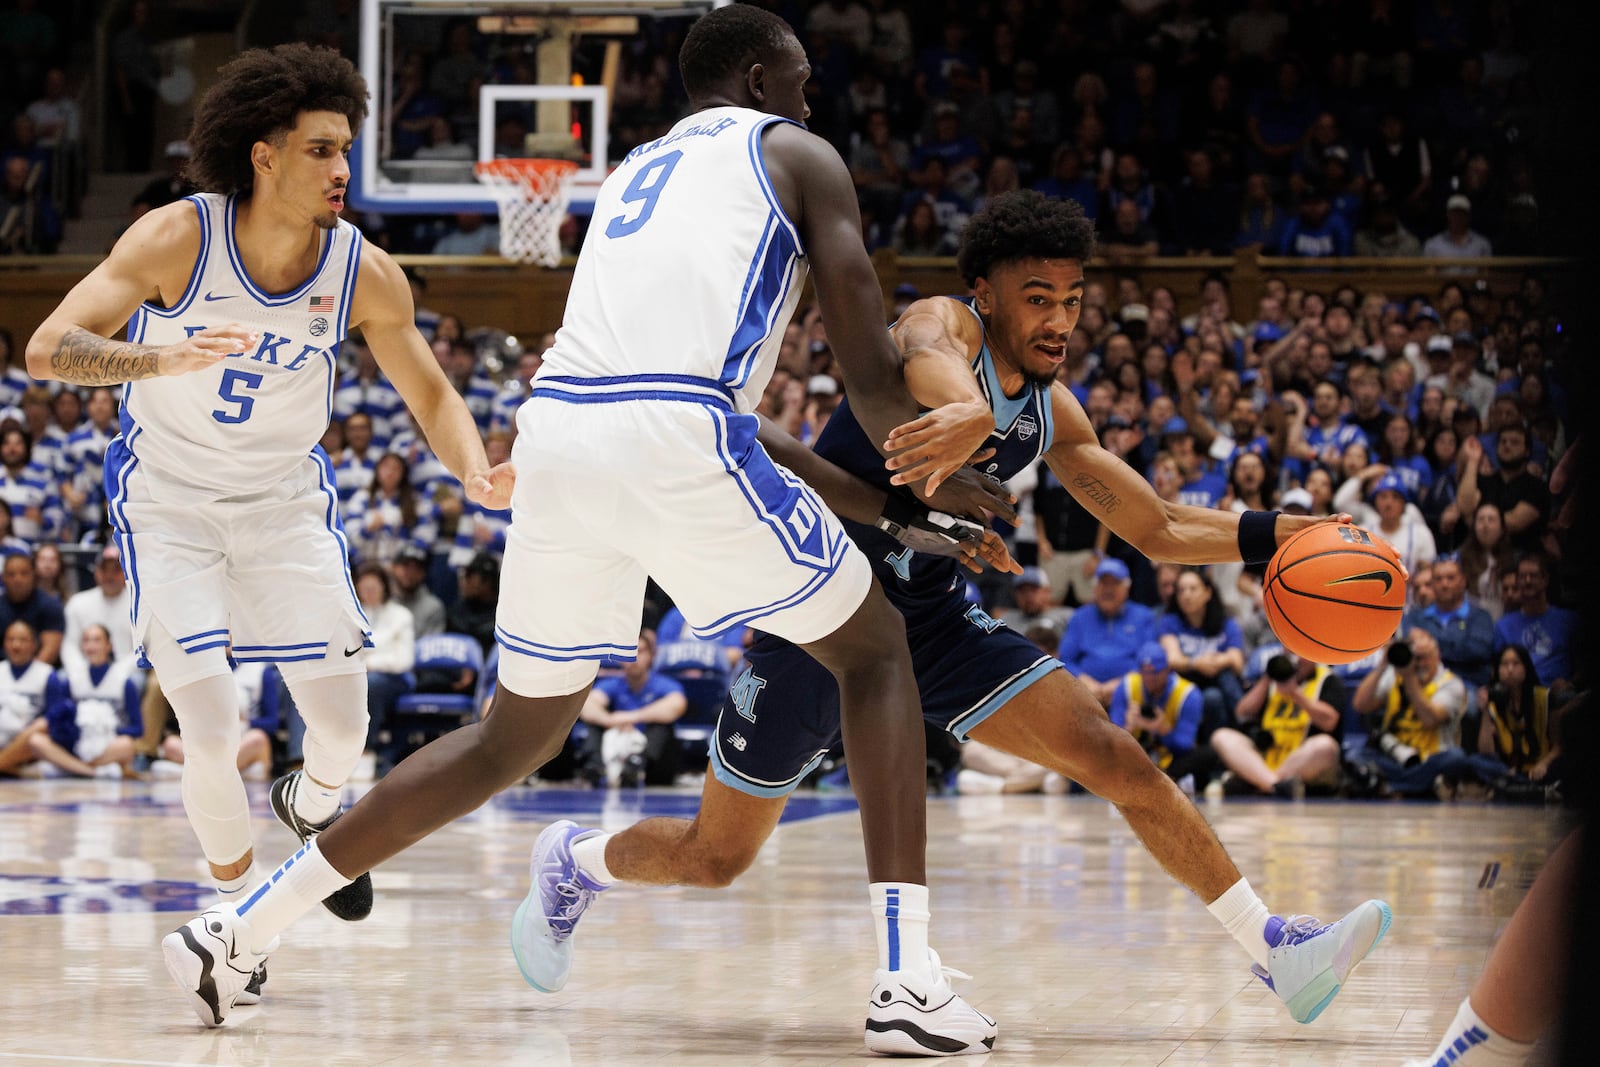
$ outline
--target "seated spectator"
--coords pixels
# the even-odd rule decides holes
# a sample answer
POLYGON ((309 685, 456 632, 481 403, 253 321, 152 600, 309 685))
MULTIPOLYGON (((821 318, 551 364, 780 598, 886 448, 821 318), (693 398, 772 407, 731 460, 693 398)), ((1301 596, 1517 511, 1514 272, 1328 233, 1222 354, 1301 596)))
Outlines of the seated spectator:
POLYGON ((30 742, 33 735, 47 730, 47 723, 44 717, 48 687, 54 672, 50 665, 37 658, 38 642, 32 627, 24 620, 18 619, 6 626, 3 635, 3 649, 6 661, 0 668, 0 775, 13 774, 36 758, 30 742))
POLYGON ((1209 148, 1195 148, 1186 153, 1187 173, 1174 195, 1174 242, 1178 252, 1186 254, 1228 255, 1234 243, 1234 223, 1240 203, 1240 193, 1237 187, 1220 181, 1216 174, 1215 160, 1209 148))
POLYGON ((387 730, 397 699, 413 687, 409 673, 413 668, 416 636, 410 610, 391 600, 392 579, 381 563, 367 562, 356 566, 353 576, 357 595, 372 631, 372 645, 366 660, 369 716, 367 752, 375 754, 375 777, 382 777, 392 764, 392 753, 381 753, 380 734, 387 730))
POLYGON ((374 442, 375 433, 373 417, 363 412, 354 412, 343 420, 344 450, 330 457, 341 506, 347 505, 357 492, 370 487, 378 460, 384 453, 374 442))
POLYGON ((1091 602, 1075 611, 1067 623, 1057 656, 1074 675, 1087 686, 1103 706, 1110 706, 1113 694, 1126 674, 1137 670, 1139 649, 1154 638, 1153 613, 1144 605, 1130 602, 1131 578, 1127 563, 1109 556, 1096 566, 1094 596, 1091 602))
MULTIPOLYGON (((1055 638, 1049 642, 1049 649, 1053 650, 1059 645, 1066 624, 1073 613, 1071 609, 1060 605, 1054 596, 1048 573, 1038 566, 1024 567, 1013 579, 1014 606, 999 613, 999 620, 1019 633, 1028 634, 1037 626, 1053 631, 1055 638)), ((1080 566, 1095 566, 1092 553, 1080 566)))
MULTIPOLYGON (((273 742, 280 725, 279 700, 281 685, 277 667, 261 661, 238 663, 229 656, 242 730, 236 765, 242 776, 249 780, 266 780, 270 778, 273 760, 273 742)), ((160 748, 161 759, 151 764, 151 777, 179 777, 185 757, 181 735, 173 731, 162 740, 160 748)))
POLYGON ((1489 471, 1481 443, 1475 436, 1463 439, 1460 449, 1463 459, 1456 497, 1459 514, 1475 514, 1480 503, 1492 503, 1500 509, 1512 547, 1521 552, 1538 551, 1547 526, 1551 507, 1550 492, 1545 480, 1528 470, 1529 451, 1527 430, 1518 424, 1502 428, 1495 446, 1500 469, 1489 471))
POLYGON ((1469 535, 1458 554, 1466 583, 1468 600, 1475 606, 1483 609, 1497 622, 1507 610, 1500 592, 1503 572, 1514 571, 1515 557, 1500 509, 1496 504, 1484 501, 1473 511, 1469 535))
POLYGON ((167 173, 150 181, 136 193, 130 204, 130 221, 135 221, 150 211, 177 201, 196 192, 196 187, 184 176, 191 154, 190 145, 185 140, 174 140, 165 145, 164 156, 167 173))
POLYGON ((1158 235, 1152 226, 1140 219, 1138 203, 1132 199, 1122 199, 1109 214, 1101 213, 1102 223, 1109 219, 1110 225, 1103 228, 1097 243, 1101 251, 1115 264, 1133 262, 1156 254, 1159 248, 1158 235))
POLYGON ((1264 250, 1276 250, 1282 244, 1283 226, 1283 210, 1272 195, 1272 179, 1267 178, 1266 174, 1256 173, 1245 178, 1245 197, 1238 207, 1238 228, 1234 233, 1234 248, 1247 248, 1252 245, 1259 245, 1264 250))
POLYGON ((134 655, 134 646, 130 607, 131 597, 118 548, 109 544, 101 551, 95 566, 95 588, 82 591, 68 599, 64 608, 64 630, 61 653, 63 663, 68 664, 80 657, 79 648, 83 632, 88 625, 97 624, 105 627, 111 636, 114 657, 119 659, 134 655))
POLYGON ((1032 185, 1035 190, 1055 199, 1075 200, 1084 207, 1086 216, 1093 222, 1097 218, 1100 194, 1093 175, 1085 173, 1082 152, 1071 142, 1061 142, 1052 153, 1049 174, 1032 185))
POLYGON ((932 202, 924 198, 918 198, 895 224, 892 246, 898 255, 907 257, 930 256, 940 257, 954 255, 957 245, 956 235, 939 222, 932 202))
MULTIPOLYGON (((1461 402, 1456 413, 1470 412, 1480 421, 1486 418, 1497 388, 1492 378, 1478 370, 1480 350, 1476 337, 1468 330, 1452 334, 1447 367, 1443 373, 1432 373, 1425 381, 1425 385, 1438 387, 1445 398, 1453 398, 1461 402)), ((1430 343, 1428 351, 1431 359, 1439 349, 1430 343)), ((1462 433, 1462 427, 1457 425, 1458 435, 1462 433)), ((1471 432, 1478 433, 1475 426, 1471 432)))
POLYGON ((1543 552, 1532 552, 1520 559, 1516 567, 1518 607, 1505 613, 1495 626, 1495 650, 1497 654, 1509 645, 1521 645, 1529 651, 1538 678, 1558 697, 1564 697, 1571 688, 1574 676, 1573 656, 1580 619, 1576 612, 1551 605, 1548 595, 1551 577, 1551 560, 1543 552))
MULTIPOLYGON (((53 474, 54 454, 36 447, 29 432, 15 426, 0 429, 0 506, 8 507, 11 514, 12 532, 21 539, 35 545, 56 539, 63 518, 61 502, 53 474)), ((25 394, 24 410, 31 406, 25 394)))
POLYGON ((460 573, 460 599, 446 611, 446 628, 447 632, 467 634, 477 640, 486 654, 494 643, 495 612, 499 596, 500 563, 493 555, 480 553, 472 558, 460 573))
POLYGON ((18 618, 28 622, 39 642, 38 658, 52 665, 58 664, 65 623, 63 607, 58 599, 37 589, 34 560, 30 555, 12 555, 5 558, 0 573, 0 580, 4 586, 4 597, 0 599, 0 627, 5 627, 18 618))
POLYGON ((1438 554, 1435 540, 1420 512, 1410 501, 1405 484, 1399 476, 1381 469, 1383 465, 1371 465, 1346 481, 1334 498, 1334 508, 1349 512, 1357 522, 1392 546, 1408 570, 1413 572, 1424 565, 1432 563, 1438 554), (1361 504, 1358 499, 1363 484, 1369 485, 1366 504, 1361 504))
POLYGON ((1375 257, 1411 258, 1422 256, 1422 245, 1419 239, 1404 226, 1392 202, 1385 198, 1368 202, 1366 224, 1355 232, 1353 243, 1354 256, 1375 257))
POLYGON ((63 602, 75 592, 76 576, 68 573, 63 560, 60 546, 52 541, 38 546, 34 553, 36 589, 63 602))
POLYGON ((862 210, 876 222, 887 223, 895 219, 911 163, 911 151, 904 141, 893 135, 887 111, 875 109, 868 113, 864 133, 852 149, 849 158, 851 173, 862 210))
POLYGON ((1428 461, 1417 452, 1417 443, 1411 420, 1401 412, 1385 413, 1382 418, 1382 430, 1371 438, 1377 442, 1377 460, 1401 480, 1413 500, 1419 500, 1433 482, 1433 471, 1428 461))
POLYGON ((1241 676, 1245 666, 1243 641, 1237 621, 1227 616, 1211 577, 1200 570, 1189 566, 1178 573, 1175 588, 1155 631, 1171 668, 1196 685, 1202 694, 1204 713, 1199 740, 1203 741, 1214 728, 1231 723, 1243 691, 1241 676))
POLYGON ((1279 647, 1238 703, 1236 714, 1238 728, 1221 726, 1210 737, 1211 749, 1236 779, 1259 793, 1293 798, 1307 786, 1337 788, 1340 776, 1340 725, 1346 698, 1344 683, 1330 668, 1288 653, 1279 647))
MULTIPOLYGON (((405 546, 430 547, 438 535, 437 509, 432 501, 420 495, 412 484, 409 466, 401 456, 389 452, 376 461, 370 486, 354 492, 345 508, 345 525, 352 557, 358 561, 386 563, 396 559, 405 546)), ((364 416, 351 416, 356 421, 364 416)))
POLYGON ((1435 560, 1432 570, 1433 604, 1408 611, 1402 622, 1402 632, 1417 627, 1427 630, 1438 641, 1442 663, 1471 687, 1484 686, 1489 680, 1495 640, 1495 622, 1485 610, 1473 606, 1466 597, 1466 582, 1459 558, 1453 554, 1435 560))
POLYGON ((1196 686, 1169 669, 1166 653, 1160 644, 1152 641, 1144 644, 1136 655, 1137 668, 1116 681, 1109 709, 1110 720, 1131 733, 1160 768, 1176 781, 1192 773, 1195 766, 1194 749, 1203 714, 1203 700, 1196 686))
POLYGON ((491 221, 483 214, 476 212, 459 212, 453 216, 453 225, 435 241, 431 251, 435 256, 480 256, 495 255, 499 253, 501 241, 498 221, 491 221))
POLYGON ((57 671, 48 685, 46 703, 47 729, 29 737, 34 756, 55 769, 79 777, 121 778, 131 773, 136 741, 143 731, 138 687, 133 680, 135 665, 132 659, 113 660, 110 637, 104 627, 92 624, 85 630, 81 641, 82 663, 57 671))
POLYGON ((1449 197, 1446 203, 1446 229, 1428 239, 1423 246, 1423 256, 1433 258, 1487 257, 1493 255, 1491 243, 1487 237, 1471 229, 1472 203, 1466 195, 1456 194, 1449 197))
POLYGON ((62 237, 62 224, 44 177, 44 167, 19 154, 5 158, 0 176, 0 255, 50 254, 56 251, 62 237))
POLYGON ((442 601, 426 585, 429 556, 427 550, 415 544, 402 547, 390 564, 390 572, 395 584, 391 600, 409 611, 413 617, 414 635, 418 638, 444 632, 446 627, 446 610, 442 601))
POLYGON ((1405 796, 1426 796, 1434 793, 1436 780, 1461 771, 1464 755, 1455 743, 1459 724, 1467 705, 1467 692, 1461 679, 1443 667, 1437 642, 1428 631, 1416 627, 1403 640, 1395 639, 1386 646, 1386 658, 1363 678, 1352 701, 1356 711, 1374 721, 1361 757, 1377 768, 1390 792, 1405 796))
POLYGON ((673 725, 688 708, 681 684, 653 670, 656 636, 646 629, 640 635, 636 660, 623 665, 621 674, 597 679, 579 716, 590 727, 579 749, 580 772, 597 784, 603 779, 608 785, 671 785, 676 780, 681 754, 673 725))
POLYGON ((1493 787, 1498 798, 1521 799, 1536 796, 1542 800, 1544 787, 1560 780, 1557 720, 1550 708, 1549 688, 1541 685, 1529 651, 1520 645, 1507 645, 1498 656, 1493 680, 1482 695, 1484 710, 1471 759, 1472 768, 1481 783, 1493 787), (1534 790, 1516 787, 1534 785, 1534 790))
POLYGON ((1308 258, 1319 258, 1349 256, 1351 248, 1351 235, 1343 218, 1333 212, 1327 191, 1319 187, 1309 187, 1301 197, 1298 215, 1288 221, 1279 239, 1277 251, 1280 255, 1308 258))

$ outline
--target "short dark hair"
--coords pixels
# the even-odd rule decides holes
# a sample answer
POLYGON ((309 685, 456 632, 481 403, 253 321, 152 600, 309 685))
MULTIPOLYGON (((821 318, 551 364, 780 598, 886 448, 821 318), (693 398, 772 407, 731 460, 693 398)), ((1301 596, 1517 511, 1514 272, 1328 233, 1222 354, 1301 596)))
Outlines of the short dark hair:
POLYGON ((351 62, 335 50, 291 42, 269 49, 249 49, 219 69, 219 78, 198 104, 190 134, 191 157, 184 175, 198 188, 207 192, 250 194, 255 177, 249 150, 258 140, 280 145, 303 111, 331 111, 346 115, 354 134, 366 116, 368 91, 364 78, 351 62))
POLYGON ((1094 231, 1080 204, 1076 200, 1051 198, 1032 190, 1016 190, 996 195, 970 219, 963 231, 956 264, 967 285, 972 286, 979 277, 986 277, 996 265, 1031 258, 1088 260, 1094 251, 1094 231))
POLYGON ((746 70, 755 63, 767 61, 787 40, 796 36, 791 26, 779 16, 751 4, 732 4, 712 11, 696 21, 687 33, 679 55, 679 70, 686 91, 691 98, 701 96, 735 73, 746 70))
POLYGON ((392 598, 394 592, 393 579, 387 568, 382 563, 375 561, 367 561, 359 564, 355 567, 352 576, 353 582, 358 583, 364 577, 372 576, 379 579, 384 589, 384 601, 392 598))

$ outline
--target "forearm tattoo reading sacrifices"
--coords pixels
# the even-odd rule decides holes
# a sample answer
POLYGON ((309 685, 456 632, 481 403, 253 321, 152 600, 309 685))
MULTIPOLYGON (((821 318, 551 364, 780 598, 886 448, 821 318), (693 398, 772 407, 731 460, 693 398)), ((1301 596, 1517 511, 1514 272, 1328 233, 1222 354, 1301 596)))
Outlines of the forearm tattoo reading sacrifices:
POLYGON ((64 334, 50 360, 52 370, 58 379, 68 383, 93 386, 118 384, 158 376, 158 353, 153 347, 111 340, 82 329, 71 329, 64 334))
POLYGON ((1103 481, 1090 475, 1081 473, 1074 478, 1075 486, 1084 491, 1087 496, 1107 514, 1115 512, 1122 501, 1103 481))

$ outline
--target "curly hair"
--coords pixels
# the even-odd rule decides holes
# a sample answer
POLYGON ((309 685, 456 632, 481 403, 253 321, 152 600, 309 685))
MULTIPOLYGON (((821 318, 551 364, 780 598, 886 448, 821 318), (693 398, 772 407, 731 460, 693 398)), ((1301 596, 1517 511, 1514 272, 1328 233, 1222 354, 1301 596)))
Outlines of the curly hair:
POLYGON ((329 111, 345 114, 354 133, 367 115, 367 83, 354 65, 335 50, 293 42, 269 49, 252 49, 241 54, 219 69, 219 80, 208 90, 197 107, 189 139, 192 154, 185 175, 198 189, 209 192, 251 194, 255 177, 249 151, 258 140, 281 145, 303 111, 329 111))
POLYGON ((1076 200, 1051 198, 1032 190, 1017 190, 996 195, 970 219, 963 231, 957 258, 958 269, 969 288, 980 277, 986 277, 996 265, 1029 258, 1088 260, 1094 251, 1094 229, 1076 200))
POLYGON ((685 89, 691 99, 704 95, 734 73, 746 70, 754 63, 763 62, 795 35, 791 26, 779 16, 749 4, 733 4, 711 11, 696 21, 687 33, 679 55, 679 68, 685 89))

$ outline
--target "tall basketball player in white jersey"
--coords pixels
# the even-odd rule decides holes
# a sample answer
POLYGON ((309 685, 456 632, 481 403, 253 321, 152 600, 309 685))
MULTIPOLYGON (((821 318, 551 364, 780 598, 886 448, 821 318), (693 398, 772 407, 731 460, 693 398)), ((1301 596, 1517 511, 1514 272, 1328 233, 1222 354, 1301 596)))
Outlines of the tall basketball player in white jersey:
MULTIPOLYGON (((490 714, 418 751, 241 903, 211 910, 167 938, 168 964, 204 1022, 219 1021, 234 1003, 243 969, 313 902, 532 772, 560 750, 604 657, 634 655, 647 574, 659 582, 700 635, 745 622, 802 646, 838 679, 844 741, 862 814, 881 969, 936 1005, 954 997, 928 946, 924 848, 925 749, 918 695, 901 621, 836 519, 807 485, 772 461, 759 443, 754 413, 809 266, 858 417, 879 445, 918 414, 885 324, 881 290, 863 246, 852 180, 835 150, 803 128, 808 59, 787 23, 756 6, 732 5, 705 15, 686 36, 679 63, 694 112, 664 137, 634 149, 600 188, 561 329, 518 416, 517 479, 497 623, 501 683, 490 714), (219 948, 232 944, 240 959, 212 970, 219 948)), ((529 976, 560 971, 572 925, 602 885, 578 872, 573 856, 600 842, 580 836, 544 836, 535 851, 530 906, 553 916, 518 952, 529 976)), ((912 446, 904 475, 931 485, 961 469, 994 429, 988 404, 968 401, 935 410, 912 446)), ((993 1034, 993 1022, 969 1007, 974 1044, 993 1034)))
MULTIPOLYGON (((253 852, 246 795, 235 762, 240 730, 227 657, 276 662, 307 725, 304 769, 273 784, 276 816, 305 840, 339 817, 339 794, 366 741, 366 623, 351 584, 329 460, 317 444, 330 419, 338 348, 350 329, 358 327, 436 451, 472 498, 496 509, 508 506, 513 478, 509 465, 491 470, 475 423, 414 326, 410 288, 396 264, 339 217, 349 172, 346 155, 366 109, 366 85, 354 66, 331 50, 288 45, 244 53, 226 66, 195 112, 189 176, 204 192, 144 215, 39 328, 27 348, 28 369, 35 377, 89 385, 124 383, 120 433, 106 453, 107 492, 114 530, 131 588, 135 638, 178 716, 186 751, 182 785, 185 807, 224 900, 240 895, 250 883, 253 852), (107 339, 126 323, 126 342, 107 339)), ((371 882, 365 878, 328 897, 328 909, 343 919, 361 919, 371 910, 371 882)), ((256 997, 265 970, 251 964, 249 999, 256 997)))

